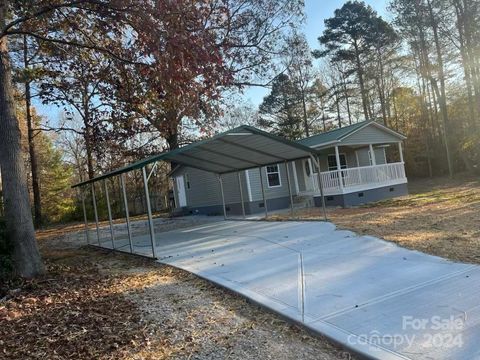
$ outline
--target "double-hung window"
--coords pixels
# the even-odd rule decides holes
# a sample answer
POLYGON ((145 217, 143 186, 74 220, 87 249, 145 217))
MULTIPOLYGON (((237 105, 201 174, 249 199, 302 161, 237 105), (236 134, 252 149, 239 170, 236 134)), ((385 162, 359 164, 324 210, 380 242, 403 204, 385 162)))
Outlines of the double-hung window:
MULTIPOLYGON (((336 156, 335 154, 332 154, 328 155, 328 170, 330 171, 337 170, 337 165, 336 156)), ((342 154, 339 154, 340 162, 340 168, 343 169, 347 169, 346 156, 344 153, 340 153, 342 154)))
POLYGON ((269 188, 278 187, 282 186, 281 185, 281 179, 280 177, 279 166, 277 165, 266 166, 267 183, 269 188))

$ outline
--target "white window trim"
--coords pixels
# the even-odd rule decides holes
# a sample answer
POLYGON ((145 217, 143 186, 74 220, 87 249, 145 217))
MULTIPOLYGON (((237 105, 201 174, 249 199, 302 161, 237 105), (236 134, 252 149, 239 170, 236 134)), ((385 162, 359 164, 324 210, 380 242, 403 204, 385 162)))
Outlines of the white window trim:
POLYGON ((272 165, 268 165, 271 166, 276 166, 277 168, 277 172, 269 173, 272 174, 278 173, 279 181, 279 185, 270 186, 268 175, 269 174, 267 170, 268 168, 268 166, 266 166, 264 167, 266 176, 267 187, 270 188, 278 188, 282 186, 282 182, 280 168, 279 164, 276 164, 272 165))
MULTIPOLYGON (((331 170, 328 162, 328 158, 331 156, 333 156, 335 159, 335 163, 336 161, 336 154, 332 153, 334 154, 328 154, 327 157, 327 161, 328 171, 334 171, 338 169, 338 167, 334 169, 331 170)), ((341 168, 341 170, 349 169, 348 168, 348 166, 346 153, 339 153, 339 156, 341 156, 343 155, 345 159, 345 168, 341 168)))

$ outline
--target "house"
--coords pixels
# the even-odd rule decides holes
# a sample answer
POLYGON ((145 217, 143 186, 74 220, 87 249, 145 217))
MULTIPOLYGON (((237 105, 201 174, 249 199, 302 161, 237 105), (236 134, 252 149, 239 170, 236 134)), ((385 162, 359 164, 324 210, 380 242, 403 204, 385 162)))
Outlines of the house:
POLYGON ((172 172, 176 210, 184 214, 223 214, 223 192, 227 214, 242 214, 242 197, 244 201, 243 206, 247 215, 264 211, 264 197, 269 211, 290 207, 290 193, 294 202, 301 206, 308 205, 321 206, 320 179, 326 205, 348 207, 408 194, 402 149, 403 135, 374 121, 368 121, 348 126, 302 139, 298 143, 314 150, 318 156, 320 167, 320 178, 317 173, 311 158, 300 159, 242 171, 237 173, 224 174, 220 180, 218 175, 195 168, 179 165, 172 172))

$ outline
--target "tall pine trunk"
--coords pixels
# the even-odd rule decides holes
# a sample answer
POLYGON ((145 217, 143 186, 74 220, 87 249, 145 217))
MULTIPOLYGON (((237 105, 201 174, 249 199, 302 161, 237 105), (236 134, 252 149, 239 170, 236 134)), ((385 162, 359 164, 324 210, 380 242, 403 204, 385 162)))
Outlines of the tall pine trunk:
POLYGON ((444 129, 443 130, 445 145, 446 149, 448 170, 450 176, 453 176, 453 161, 450 149, 450 127, 446 96, 446 85, 443 56, 438 30, 438 25, 434 13, 431 0, 427 0, 430 18, 434 36, 434 40, 438 64, 438 74, 440 85, 439 90, 437 84, 433 77, 431 79, 432 85, 439 99, 442 119, 444 129))
POLYGON ((364 72, 363 67, 361 63, 360 56, 360 52, 359 47, 357 41, 355 41, 354 44, 355 53, 355 57, 357 69, 357 74, 358 76, 361 95, 363 111, 364 111, 365 121, 369 121, 371 117, 370 115, 369 108, 369 104, 366 92, 364 80, 364 76, 363 78, 364 72))
POLYGON ((302 88, 302 104, 303 114, 304 132, 306 137, 308 137, 310 136, 310 132, 308 119, 306 101, 305 97, 306 97, 304 88, 303 90, 302 88))
MULTIPOLYGON (((37 228, 41 226, 42 222, 41 196, 40 191, 38 171, 36 147, 35 146, 33 124, 31 110, 31 90, 29 76, 27 73, 25 81, 25 98, 26 114, 28 138, 28 144, 29 150, 32 181, 32 186, 34 206, 34 217, 35 225, 37 228)), ((24 35, 24 47, 23 51, 24 59, 24 67, 26 71, 29 67, 27 37, 24 35)))
MULTIPOLYGON (((5 218, 7 235, 13 246, 12 256, 16 275, 31 278, 45 271, 43 265, 36 241, 31 211, 25 170, 21 152, 21 136, 18 121, 16 117, 14 105, 10 61, 8 51, 7 37, 5 35, 0 41, 0 163, 4 201, 5 218)), ((8 0, 0 0, 0 28, 4 29, 7 15, 8 0)))

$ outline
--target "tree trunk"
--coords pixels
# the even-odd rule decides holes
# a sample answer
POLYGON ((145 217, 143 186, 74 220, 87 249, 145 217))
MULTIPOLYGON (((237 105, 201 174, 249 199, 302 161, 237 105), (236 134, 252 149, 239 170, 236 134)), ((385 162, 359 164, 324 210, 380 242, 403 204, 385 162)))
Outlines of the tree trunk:
POLYGON ((444 68, 443 57, 438 31, 438 27, 432 7, 431 0, 427 0, 428 8, 433 31, 438 64, 438 73, 440 84, 440 91, 438 92, 438 87, 433 78, 431 80, 439 99, 444 130, 445 147, 446 147, 448 170, 451 178, 453 175, 453 163, 450 150, 450 143, 449 132, 450 134, 448 111, 446 100, 446 88, 444 68))
POLYGON ((304 129, 306 137, 309 137, 310 135, 309 126, 308 121, 306 103, 305 96, 305 92, 306 91, 302 90, 302 99, 303 115, 304 129))
POLYGON ((93 164, 92 146, 91 143, 91 134, 90 136, 91 130, 89 125, 85 129, 84 137, 86 150, 87 158, 87 166, 88 178, 92 180, 95 176, 93 164))
POLYGON ((363 72, 363 68, 361 64, 360 56, 357 41, 354 41, 355 55, 356 62, 357 68, 357 72, 359 80, 359 84, 361 93, 362 103, 365 119, 367 122, 370 118, 369 116, 368 101, 364 83, 363 72))
POLYGON ((350 102, 348 92, 345 75, 343 72, 341 72, 342 84, 345 98, 346 102, 348 117, 349 121, 349 125, 352 125, 352 118, 350 106, 350 102))
POLYGON ((337 112, 337 117, 339 129, 340 128, 342 127, 341 118, 340 110, 339 99, 339 98, 337 91, 335 94, 335 100, 337 112))
MULTIPOLYGON (((6 35, 0 41, 0 164, 2 180, 7 237, 11 241, 13 248, 12 256, 15 274, 27 278, 34 277, 44 272, 43 265, 36 241, 31 211, 25 170, 21 152, 21 136, 18 121, 15 114, 10 63, 6 35)), ((4 28, 7 15, 8 4, 7 0, 0 0, 0 28, 4 28)))
POLYGON ((465 39, 465 24, 464 20, 465 16, 464 9, 459 1, 455 1, 453 2, 457 19, 457 27, 459 38, 459 45, 463 69, 464 69, 465 81, 466 88, 468 101, 468 105, 470 116, 469 124, 474 131, 477 125, 475 115, 475 101, 473 93, 473 88, 471 72, 470 68, 471 64, 466 48, 465 39))
MULTIPOLYGON (((38 171, 36 150, 35 146, 34 137, 33 125, 31 111, 31 100, 30 81, 27 76, 25 83, 25 98, 26 114, 28 137, 28 143, 30 159, 32 182, 32 186, 34 206, 34 219, 36 228, 40 227, 42 223, 41 196, 40 191, 38 171)), ((28 45, 26 36, 24 36, 24 66, 27 71, 29 67, 28 56, 28 45)))
POLYGON ((178 132, 176 131, 170 131, 169 134, 166 135, 166 140, 170 151, 173 150, 177 149, 179 147, 178 136, 178 132))
POLYGON ((383 120, 383 122, 385 126, 389 126, 386 107, 386 98, 384 74, 384 66, 382 58, 381 50, 380 49, 376 51, 378 52, 377 53, 379 65, 379 73, 376 79, 379 95, 383 120))

